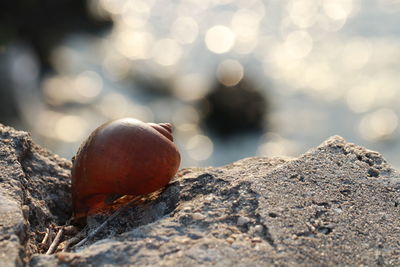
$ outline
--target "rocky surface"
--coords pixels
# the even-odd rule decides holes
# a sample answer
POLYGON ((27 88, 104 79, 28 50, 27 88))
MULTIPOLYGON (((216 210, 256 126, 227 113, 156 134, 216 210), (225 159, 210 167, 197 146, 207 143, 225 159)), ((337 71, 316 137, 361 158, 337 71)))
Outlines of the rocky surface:
POLYGON ((70 216, 71 209, 69 172, 72 164, 68 161, 52 154, 44 149, 33 143, 28 133, 15 130, 0 124, 0 262, 0 266, 22 266, 29 260, 30 256, 38 251, 37 243, 43 236, 40 232, 45 230, 49 224, 63 224, 70 216))
MULTIPOLYGON (((250 266, 280 265, 287 266, 356 265, 400 265, 400 178, 396 171, 377 153, 352 144, 339 137, 332 137, 319 146, 296 158, 247 158, 223 167, 182 169, 166 189, 155 197, 125 207, 115 219, 82 246, 52 255, 42 255, 38 245, 46 228, 52 224, 63 225, 71 214, 68 173, 71 166, 69 161, 60 158, 33 144, 28 134, 0 125, 0 169, 1 173, 0 194, 0 261, 4 267, 27 264, 33 266, 140 265, 175 266, 250 266)), ((88 219, 87 231, 94 229, 108 217, 103 215, 97 215, 88 219)))

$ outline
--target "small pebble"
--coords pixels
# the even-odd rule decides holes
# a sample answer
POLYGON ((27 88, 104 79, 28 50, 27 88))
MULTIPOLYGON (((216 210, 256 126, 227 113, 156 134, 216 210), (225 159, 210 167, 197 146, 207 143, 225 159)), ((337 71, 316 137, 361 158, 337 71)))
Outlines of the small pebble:
POLYGON ((207 217, 206 216, 198 212, 192 214, 192 218, 195 220, 203 220, 207 217))
POLYGON ((257 225, 254 227, 254 231, 260 233, 263 231, 264 227, 261 225, 257 225))
POLYGON ((190 206, 186 206, 182 208, 182 210, 187 212, 192 210, 192 207, 190 206))
POLYGON ((229 237, 225 240, 230 244, 231 244, 236 240, 234 239, 230 237, 229 237))
POLYGON ((242 246, 236 243, 234 243, 230 246, 234 249, 241 249, 242 247, 242 246))
POLYGON ((187 237, 178 237, 180 238, 176 238, 175 241, 180 243, 187 244, 185 243, 190 243, 191 241, 191 239, 187 237))
POLYGON ((247 217, 240 216, 237 221, 237 225, 240 226, 247 224, 249 221, 250 223, 250 219, 247 217))

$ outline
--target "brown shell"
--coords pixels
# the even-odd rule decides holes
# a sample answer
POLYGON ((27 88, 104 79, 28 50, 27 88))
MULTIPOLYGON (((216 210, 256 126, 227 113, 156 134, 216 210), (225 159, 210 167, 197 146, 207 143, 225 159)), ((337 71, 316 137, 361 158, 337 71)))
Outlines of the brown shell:
POLYGON ((179 168, 180 160, 180 154, 173 141, 171 125, 167 123, 158 124, 152 123, 146 123, 133 119, 128 118, 111 121, 97 128, 81 146, 75 158, 72 170, 72 185, 73 217, 76 219, 84 217, 98 206, 104 205, 105 201, 112 195, 133 195, 137 196, 151 193, 167 185, 179 168))

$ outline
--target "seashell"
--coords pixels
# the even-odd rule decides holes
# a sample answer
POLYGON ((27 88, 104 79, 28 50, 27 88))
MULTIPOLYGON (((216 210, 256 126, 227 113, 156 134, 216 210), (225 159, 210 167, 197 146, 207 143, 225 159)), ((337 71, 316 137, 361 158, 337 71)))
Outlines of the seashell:
POLYGON ((73 219, 79 219, 93 213, 106 206, 115 195, 132 195, 136 196, 145 195, 165 187, 176 173, 180 163, 180 154, 173 140, 171 123, 145 123, 136 119, 126 118, 111 121, 102 125, 95 130, 81 146, 75 157, 71 173, 72 185, 73 219))

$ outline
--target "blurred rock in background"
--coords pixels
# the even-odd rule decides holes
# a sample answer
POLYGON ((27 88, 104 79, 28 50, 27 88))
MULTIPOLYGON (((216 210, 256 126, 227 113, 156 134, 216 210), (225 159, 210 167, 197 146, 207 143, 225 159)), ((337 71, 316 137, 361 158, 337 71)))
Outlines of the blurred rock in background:
POLYGON ((21 42, 31 47, 40 64, 40 69, 45 72, 53 69, 50 59, 50 54, 55 46, 60 45, 66 36, 73 33, 89 33, 96 34, 112 26, 110 19, 104 17, 100 19, 91 15, 88 9, 88 4, 86 1, 70 0, 53 1, 49 0, 37 1, 21 0, 15 1, 5 1, 0 4, 0 45, 11 44, 21 42))
POLYGON ((234 85, 227 85, 219 82, 205 98, 205 102, 204 102, 206 113, 204 121, 209 130, 214 132, 221 137, 224 138, 242 134, 242 133, 255 132, 261 133, 266 130, 266 117, 268 105, 265 95, 259 92, 250 81, 244 79, 234 85))

